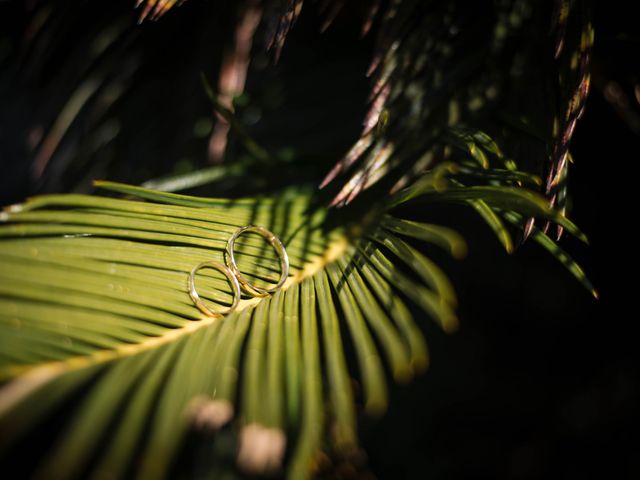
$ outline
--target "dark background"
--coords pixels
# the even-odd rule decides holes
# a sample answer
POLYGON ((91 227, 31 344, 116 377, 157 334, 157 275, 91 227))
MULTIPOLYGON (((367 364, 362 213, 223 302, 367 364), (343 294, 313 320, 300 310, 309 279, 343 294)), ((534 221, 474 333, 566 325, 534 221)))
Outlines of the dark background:
MULTIPOLYGON (((628 306, 635 282, 635 250, 632 166, 637 162, 639 104, 634 89, 640 82, 640 36, 625 2, 598 2, 594 9, 595 37, 592 92, 572 142, 573 164, 570 179, 572 218, 591 239, 590 248, 565 238, 561 244, 582 264, 601 295, 596 302, 552 257, 529 243, 510 256, 504 253, 490 232, 472 212, 460 208, 436 212, 467 237, 471 251, 460 263, 437 257, 459 292, 461 329, 449 337, 425 319, 432 364, 427 373, 405 386, 392 386, 390 409, 381 419, 361 418, 362 441, 368 456, 368 468, 377 478, 532 478, 567 477, 640 478, 636 413, 640 400, 639 360, 632 328, 639 314, 628 306), (622 102, 610 83, 614 82, 627 100, 622 102)), ((53 191, 91 191, 91 177, 139 183, 156 176, 206 166, 206 137, 194 134, 195 122, 212 114, 201 86, 199 71, 215 80, 221 52, 217 45, 229 35, 231 3, 192 0, 157 22, 137 27, 128 2, 59 2, 66 19, 53 26, 49 38, 23 47, 30 17, 23 1, 0 2, 0 183, 2 204, 19 201, 31 194, 53 191), (89 74, 108 64, 107 72, 118 72, 130 62, 132 72, 119 79, 112 73, 112 83, 125 85, 125 93, 98 113, 85 108, 69 128, 43 176, 35 177, 31 165, 35 155, 24 140, 37 126, 48 127, 82 79, 77 67, 85 60, 92 35, 115 20, 123 22, 125 34, 105 56, 93 61, 89 74), (119 136, 97 150, 87 147, 87 133, 113 117, 119 122, 119 136)), ((290 36, 279 65, 272 67, 260 58, 248 81, 251 101, 261 107, 251 133, 269 150, 276 153, 288 148, 323 173, 358 135, 369 83, 363 75, 373 40, 357 36, 357 9, 343 16, 322 35, 311 4, 290 36)), ((315 180, 313 174, 303 169, 297 173, 299 182, 315 180)), ((208 187, 195 193, 220 194, 220 188, 208 187)), ((257 113, 240 109, 249 119, 257 113)))

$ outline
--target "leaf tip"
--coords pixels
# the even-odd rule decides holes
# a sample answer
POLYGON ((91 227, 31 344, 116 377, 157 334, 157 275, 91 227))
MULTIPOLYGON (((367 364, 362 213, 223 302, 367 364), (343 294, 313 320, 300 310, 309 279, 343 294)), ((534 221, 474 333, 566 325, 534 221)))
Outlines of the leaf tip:
POLYGON ((587 245, 590 245, 590 242, 587 236, 582 232, 579 233, 578 237, 581 241, 587 245))
POLYGON ((413 379, 414 375, 414 371, 411 364, 407 364, 400 366, 396 367, 393 372, 393 376, 395 381, 401 384, 407 384, 413 379))
POLYGON ((460 241, 452 244, 451 247, 451 254, 455 259, 460 260, 466 257, 468 251, 468 247, 464 241, 460 241))
POLYGON ((450 334, 456 333, 459 327, 459 323, 458 318, 454 315, 448 315, 442 318, 441 323, 443 329, 445 333, 450 334))
POLYGON ((385 398, 371 398, 366 402, 365 406, 365 410, 367 414, 374 416, 380 416, 386 412, 387 408, 387 402, 385 398))
POLYGON ((523 231, 521 239, 521 244, 523 244, 529 237, 532 233, 535 226, 535 219, 533 218, 529 218, 526 222, 524 228, 523 226, 523 231))
POLYGON ((426 371, 429 367, 429 358, 427 354, 416 356, 411 360, 411 364, 414 372, 420 374, 426 371))

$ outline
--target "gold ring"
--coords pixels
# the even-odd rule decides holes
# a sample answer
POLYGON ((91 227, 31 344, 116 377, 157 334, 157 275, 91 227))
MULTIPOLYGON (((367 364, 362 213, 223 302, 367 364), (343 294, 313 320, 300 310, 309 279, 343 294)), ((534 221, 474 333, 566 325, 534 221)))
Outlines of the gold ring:
POLYGON ((212 317, 220 318, 234 311, 239 304, 240 296, 240 286, 236 277, 229 268, 219 262, 211 261, 206 261, 197 265, 191 270, 188 281, 189 294, 192 300, 199 310, 206 315, 212 317), (208 267, 219 270, 226 276, 232 288, 233 294, 233 301, 231 306, 227 309, 223 311, 215 311, 209 308, 201 299, 196 290, 195 283, 195 275, 200 269, 208 267))
POLYGON ((285 247, 278 237, 266 228, 253 225, 249 225, 239 229, 229 238, 226 248, 226 261, 227 265, 236 277, 244 289, 250 294, 254 296, 265 296, 279 289, 285 282, 289 273, 289 259, 285 247), (272 246, 276 251, 280 260, 281 275, 279 281, 273 286, 269 288, 264 288, 253 285, 240 273, 235 260, 234 252, 235 242, 237 238, 245 232, 253 232, 258 234, 265 238, 272 246))

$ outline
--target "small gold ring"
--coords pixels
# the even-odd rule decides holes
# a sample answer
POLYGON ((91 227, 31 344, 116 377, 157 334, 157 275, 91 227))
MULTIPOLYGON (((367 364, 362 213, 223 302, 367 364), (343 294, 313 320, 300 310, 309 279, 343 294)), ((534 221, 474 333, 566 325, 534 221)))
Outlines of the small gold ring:
POLYGON ((240 288, 238 280, 231 270, 221 263, 213 261, 206 261, 197 265, 191 270, 188 281, 189 294, 192 300, 199 310, 208 316, 219 318, 231 313, 237 308, 240 298, 240 288), (208 307, 201 299, 196 290, 195 283, 195 275, 201 268, 210 268, 217 269, 225 275, 231 285, 233 293, 233 301, 231 306, 225 310, 221 311, 215 311, 208 307))
POLYGON ((266 228, 253 225, 249 225, 239 229, 229 238, 226 248, 226 261, 227 265, 236 277, 244 289, 250 294, 254 296, 265 296, 279 289, 285 282, 289 273, 289 259, 285 247, 278 237, 266 228), (245 232, 254 232, 265 238, 272 246, 278 255, 280 261, 281 275, 279 281, 273 286, 268 288, 264 288, 253 285, 240 273, 235 260, 234 252, 235 242, 237 238, 245 232))

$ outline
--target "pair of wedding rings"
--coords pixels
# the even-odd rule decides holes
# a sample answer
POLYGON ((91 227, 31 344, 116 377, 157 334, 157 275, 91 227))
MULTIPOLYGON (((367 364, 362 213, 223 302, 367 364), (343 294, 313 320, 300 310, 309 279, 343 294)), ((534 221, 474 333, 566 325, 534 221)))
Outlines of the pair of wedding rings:
POLYGON ((266 296, 282 287, 289 275, 289 260, 285 247, 278 237, 264 227, 252 225, 248 225, 237 230, 228 240, 225 251, 225 265, 215 261, 208 261, 198 264, 191 270, 188 281, 188 288, 190 297, 199 310, 208 316, 220 318, 233 312, 239 304, 241 287, 250 295, 259 297, 266 296), (234 251, 236 240, 243 234, 249 232, 257 233, 266 239, 275 250, 279 258, 281 274, 278 282, 273 286, 266 288, 251 284, 241 273, 237 265, 234 251), (195 275, 202 268, 212 268, 218 270, 224 274, 232 287, 233 299, 232 305, 225 310, 214 311, 204 303, 197 292, 195 284, 195 275))

